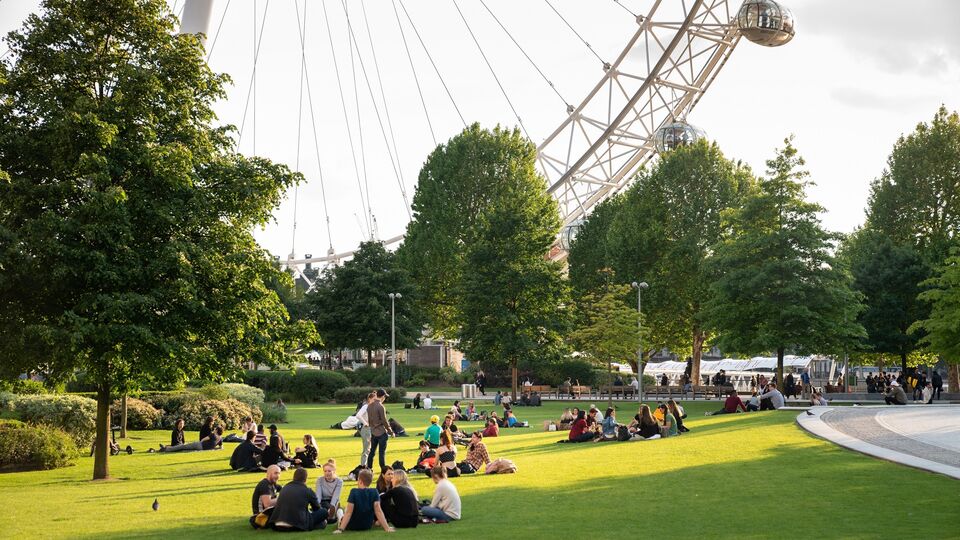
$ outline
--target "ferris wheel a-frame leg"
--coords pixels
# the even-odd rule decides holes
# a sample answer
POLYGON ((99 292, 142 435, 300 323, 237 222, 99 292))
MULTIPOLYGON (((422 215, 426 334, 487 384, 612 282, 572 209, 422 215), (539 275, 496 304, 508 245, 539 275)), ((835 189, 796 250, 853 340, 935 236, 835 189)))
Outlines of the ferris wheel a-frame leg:
MULTIPOLYGON (((210 22, 212 13, 213 0, 186 0, 181 21, 180 33, 185 33, 209 35, 210 22)), ((201 40, 206 44, 206 37, 201 40)))

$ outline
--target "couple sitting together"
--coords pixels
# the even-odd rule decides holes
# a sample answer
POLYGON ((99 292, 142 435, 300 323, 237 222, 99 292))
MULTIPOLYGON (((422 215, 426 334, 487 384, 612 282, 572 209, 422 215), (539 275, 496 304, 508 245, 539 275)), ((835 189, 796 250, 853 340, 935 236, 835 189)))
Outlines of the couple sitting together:
POLYGON ((586 411, 579 411, 571 426, 567 439, 558 442, 563 443, 600 442, 604 441, 651 440, 676 435, 689 430, 682 425, 683 414, 675 404, 661 403, 657 409, 657 416, 661 417, 663 421, 658 421, 647 405, 642 405, 638 413, 629 425, 622 425, 617 422, 615 409, 611 407, 607 409, 601 422, 597 423, 586 411))

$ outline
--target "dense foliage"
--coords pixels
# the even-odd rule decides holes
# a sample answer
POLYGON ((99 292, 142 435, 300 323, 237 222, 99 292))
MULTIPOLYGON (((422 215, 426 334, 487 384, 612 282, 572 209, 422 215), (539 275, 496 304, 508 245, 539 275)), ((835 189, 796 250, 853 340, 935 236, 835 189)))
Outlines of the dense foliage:
MULTIPOLYGON (((369 387, 347 387, 339 389, 335 393, 334 398, 337 403, 344 403, 355 404, 365 399, 368 394, 377 390, 379 388, 369 387)), ((386 403, 403 403, 406 388, 398 387, 396 388, 385 388, 389 396, 386 400, 386 403)))
POLYGON ((256 387, 264 391, 269 400, 281 399, 292 402, 322 402, 332 400, 336 390, 350 386, 350 381, 343 373, 325 370, 301 369, 294 371, 261 371, 255 370, 247 371, 244 380, 245 384, 256 387))
POLYGON ((96 433, 96 423, 97 405, 95 401, 89 398, 79 396, 47 394, 43 395, 35 395, 17 396, 9 406, 14 417, 24 422, 32 424, 41 424, 56 427, 69 434, 75 444, 79 448, 88 448, 93 441, 96 433))
MULTIPOLYGON (((162 411, 147 402, 135 398, 127 397, 127 428, 142 430, 153 429, 161 427, 162 411)), ((117 425, 121 424, 121 400, 115 400, 112 405, 111 410, 111 423, 117 425)))
POLYGON ((71 461, 78 456, 78 449, 70 436, 59 428, 43 425, 29 425, 16 421, 0 420, 0 470, 53 469, 70 465, 71 461))

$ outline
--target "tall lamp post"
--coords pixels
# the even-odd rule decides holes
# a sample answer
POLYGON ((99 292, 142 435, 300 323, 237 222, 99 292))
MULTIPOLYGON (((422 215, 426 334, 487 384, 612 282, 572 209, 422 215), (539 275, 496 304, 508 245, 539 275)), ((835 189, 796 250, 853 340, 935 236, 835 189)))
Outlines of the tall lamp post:
POLYGON ((389 293, 388 295, 391 301, 391 388, 396 388, 396 352, 395 329, 395 301, 403 296, 399 293, 389 293))
POLYGON ((642 360, 642 314, 641 291, 648 288, 650 286, 645 282, 632 282, 631 287, 637 290, 638 299, 637 303, 638 317, 638 372, 639 376, 638 381, 638 402, 643 402, 643 378, 644 366, 642 360))

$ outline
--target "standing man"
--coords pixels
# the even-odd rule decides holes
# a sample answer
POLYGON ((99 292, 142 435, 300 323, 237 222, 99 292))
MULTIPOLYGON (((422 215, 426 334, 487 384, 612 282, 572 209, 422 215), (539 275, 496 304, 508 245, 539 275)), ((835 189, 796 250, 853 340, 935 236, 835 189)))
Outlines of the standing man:
POLYGON ((478 389, 484 397, 485 395, 485 384, 486 380, 484 372, 480 369, 477 374, 475 383, 478 389))
POLYGON ((809 370, 805 369, 801 374, 802 394, 803 399, 809 399, 811 396, 811 386, 810 379, 809 370))
POLYGON ((932 385, 935 399, 939 400, 941 392, 942 392, 943 380, 938 370, 934 369, 931 378, 932 385))
POLYGON ((382 471, 387 468, 385 453, 388 439, 393 433, 388 421, 385 410, 382 404, 388 395, 383 388, 377 390, 374 398, 370 403, 367 410, 367 414, 369 423, 370 443, 370 451, 367 458, 366 467, 372 470, 374 456, 379 452, 379 463, 382 471))
POLYGON ((369 405, 375 400, 376 394, 372 392, 367 395, 365 402, 355 414, 359 421, 360 431, 360 436, 362 444, 362 450, 360 458, 360 466, 365 467, 369 456, 371 440, 371 433, 368 415, 369 405))

